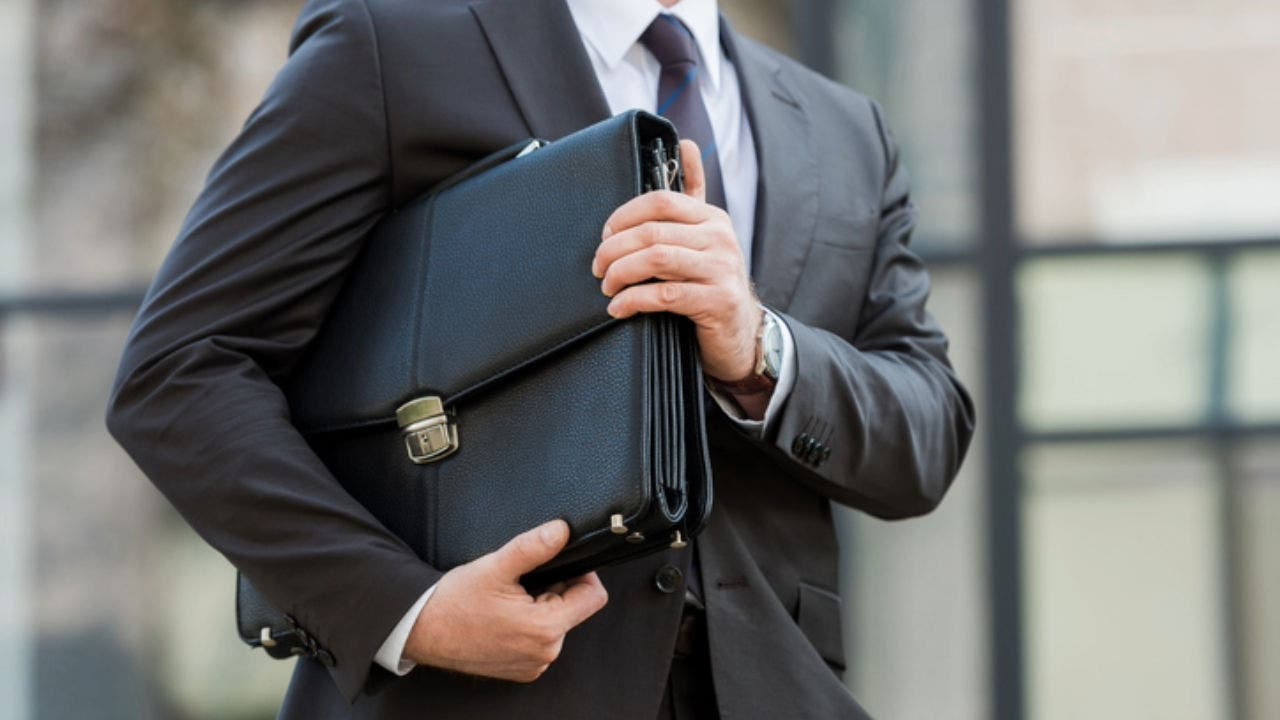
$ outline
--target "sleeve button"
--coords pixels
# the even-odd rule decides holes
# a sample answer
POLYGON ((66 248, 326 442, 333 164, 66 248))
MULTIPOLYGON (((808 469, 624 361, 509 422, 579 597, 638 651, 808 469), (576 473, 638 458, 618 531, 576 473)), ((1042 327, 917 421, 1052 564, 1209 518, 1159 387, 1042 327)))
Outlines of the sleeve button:
POLYGON ((811 437, 806 433, 801 433, 796 435, 791 446, 791 450, 793 455, 799 458, 803 458, 806 445, 806 441, 811 437))

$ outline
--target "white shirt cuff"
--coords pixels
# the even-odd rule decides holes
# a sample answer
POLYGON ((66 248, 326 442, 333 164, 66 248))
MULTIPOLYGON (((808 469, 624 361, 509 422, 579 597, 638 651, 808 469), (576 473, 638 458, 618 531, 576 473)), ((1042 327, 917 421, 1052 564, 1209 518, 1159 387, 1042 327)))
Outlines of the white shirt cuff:
POLYGON ((404 649, 412 629, 421 611, 436 589, 436 584, 426 590, 392 630, 375 655, 375 663, 398 676, 405 676, 416 667, 416 663, 403 658, 404 649))
POLYGON ((778 414, 781 406, 793 388, 797 371, 795 354, 794 339, 786 323, 766 307, 763 312, 769 313, 781 328, 782 342, 782 360, 778 379, 761 420, 753 420, 745 417, 736 402, 730 397, 708 386, 710 395, 730 419, 749 435, 756 438, 762 437, 766 428, 769 427, 778 414))

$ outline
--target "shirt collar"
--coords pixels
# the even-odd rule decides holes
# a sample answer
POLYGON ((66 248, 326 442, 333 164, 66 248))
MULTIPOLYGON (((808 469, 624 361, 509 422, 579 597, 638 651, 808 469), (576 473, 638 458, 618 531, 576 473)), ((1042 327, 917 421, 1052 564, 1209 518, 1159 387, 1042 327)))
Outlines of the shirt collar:
POLYGON ((682 21, 691 31, 701 54, 703 67, 714 88, 718 88, 721 72, 721 57, 719 41, 719 16, 716 0, 681 0, 668 10, 656 0, 565 0, 581 36, 595 51, 608 69, 615 68, 653 20, 662 12, 670 13, 682 21))

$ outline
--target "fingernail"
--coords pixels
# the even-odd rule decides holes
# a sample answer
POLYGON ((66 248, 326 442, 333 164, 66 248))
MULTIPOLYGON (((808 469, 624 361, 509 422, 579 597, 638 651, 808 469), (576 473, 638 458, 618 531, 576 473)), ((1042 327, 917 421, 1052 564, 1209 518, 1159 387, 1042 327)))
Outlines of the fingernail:
POLYGON ((611 227, 607 224, 603 227, 602 236, 602 240, 607 238, 613 234, 611 227))
POLYGON ((561 522, 551 522, 546 524, 540 529, 539 534, 542 541, 549 546, 553 546, 557 544, 561 535, 561 522))
POLYGON ((617 304, 618 303, 612 302, 607 306, 607 311, 609 315, 616 318, 620 316, 618 311, 617 304))
POLYGON ((601 287, 601 291, 604 296, 608 297, 612 297, 610 293, 606 290, 604 285, 602 282, 601 287))
POLYGON ((594 258, 593 259, 591 267, 591 271, 594 277, 598 279, 602 279, 602 275, 600 272, 598 267, 599 263, 598 259, 594 258))

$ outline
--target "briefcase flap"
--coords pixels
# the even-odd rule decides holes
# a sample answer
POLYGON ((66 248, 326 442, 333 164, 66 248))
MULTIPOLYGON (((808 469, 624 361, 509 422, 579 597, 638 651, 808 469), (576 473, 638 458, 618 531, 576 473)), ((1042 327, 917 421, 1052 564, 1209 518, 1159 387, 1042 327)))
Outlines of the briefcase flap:
POLYGON ((293 421, 303 432, 318 433, 395 422, 395 409, 406 401, 426 395, 440 396, 449 406, 524 366, 551 357, 617 322, 606 314, 608 300, 589 270, 606 220, 616 208, 642 192, 645 186, 646 158, 656 138, 674 151, 677 141, 674 128, 665 120, 641 111, 630 111, 457 182, 446 181, 439 190, 391 214, 372 231, 331 315, 289 384, 293 421))

